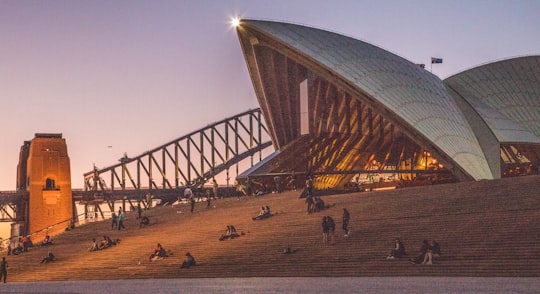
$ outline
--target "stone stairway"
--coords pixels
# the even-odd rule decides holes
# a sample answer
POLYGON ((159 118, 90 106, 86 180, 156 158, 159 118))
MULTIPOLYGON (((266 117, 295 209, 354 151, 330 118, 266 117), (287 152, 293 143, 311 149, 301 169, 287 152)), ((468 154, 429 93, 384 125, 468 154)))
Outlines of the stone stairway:
POLYGON ((126 230, 112 230, 108 220, 86 224, 55 237, 53 246, 31 248, 29 252, 16 256, 8 256, 10 281, 28 281, 150 278, 292 276, 536 276, 540 273, 540 176, 529 176, 497 180, 418 187, 386 191, 354 193, 322 197, 331 207, 321 212, 307 215, 304 200, 298 197, 300 193, 290 191, 258 197, 227 198, 213 201, 209 209, 205 202, 197 203, 194 214, 190 214, 188 205, 175 207, 167 206, 154 208, 145 212, 152 223, 140 229, 133 213, 127 213, 126 230), (396 236, 404 242, 409 256, 415 255, 423 239, 434 239, 440 243, 443 256, 430 266, 410 264, 406 258, 395 260, 385 260, 396 236), (332 216, 336 222, 335 243, 325 247, 322 243, 321 220, 324 215, 332 216), (105 235, 121 239, 121 244, 102 251, 88 252, 92 238, 101 239, 105 235), (151 263, 148 257, 158 242, 172 252, 171 256, 151 263), (343 206, 351 212, 351 237, 345 238, 341 229, 341 216, 343 206), (231 223, 244 235, 233 240, 219 241, 219 237, 231 223), (275 216, 264 220, 252 221, 262 205, 270 206, 275 216), (189 269, 178 269, 188 250, 196 258, 198 265, 189 269), (54 263, 39 264, 50 249, 58 258, 54 263), (297 251, 293 254, 281 254, 282 249, 288 245, 297 251))

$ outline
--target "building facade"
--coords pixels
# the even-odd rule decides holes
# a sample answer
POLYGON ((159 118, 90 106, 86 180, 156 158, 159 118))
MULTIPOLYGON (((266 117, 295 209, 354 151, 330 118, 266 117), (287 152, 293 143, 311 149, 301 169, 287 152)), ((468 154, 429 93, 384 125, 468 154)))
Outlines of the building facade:
POLYGON ((416 64, 394 54, 362 41, 328 31, 288 23, 243 19, 236 29, 252 82, 273 142, 278 151, 243 176, 301 173, 317 175, 316 183, 319 188, 343 187, 356 178, 371 183, 389 182, 396 185, 432 184, 438 182, 490 179, 537 172, 540 164, 540 56, 530 56, 501 61, 475 68, 443 80, 416 64))

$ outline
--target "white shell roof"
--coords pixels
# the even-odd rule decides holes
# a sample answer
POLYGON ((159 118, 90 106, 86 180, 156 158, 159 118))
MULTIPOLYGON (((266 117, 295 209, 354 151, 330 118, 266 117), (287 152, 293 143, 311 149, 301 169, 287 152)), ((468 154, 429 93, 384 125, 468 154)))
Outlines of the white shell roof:
POLYGON ((362 92, 367 94, 408 125, 407 128, 414 129, 437 147, 476 180, 495 178, 489 167, 484 154, 471 127, 440 79, 414 64, 394 54, 372 45, 349 37, 318 29, 297 25, 277 22, 253 20, 242 20, 240 25, 254 29, 315 62, 339 76, 362 92))
POLYGON ((540 143, 540 56, 529 56, 500 61, 474 68, 445 79, 444 83, 461 94, 461 95, 480 115, 488 125, 497 138, 499 142, 526 143, 540 143))

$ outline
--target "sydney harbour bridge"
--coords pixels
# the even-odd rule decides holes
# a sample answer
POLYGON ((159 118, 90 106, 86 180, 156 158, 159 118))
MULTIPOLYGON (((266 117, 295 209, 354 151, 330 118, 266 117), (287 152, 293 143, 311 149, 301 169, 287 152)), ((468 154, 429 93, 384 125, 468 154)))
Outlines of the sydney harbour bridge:
MULTIPOLYGON (((165 201, 177 198, 188 184, 195 189, 200 188, 219 174, 224 174, 228 187, 231 179, 229 173, 232 168, 235 175, 239 175, 241 166, 252 166, 263 159, 263 153, 274 151, 260 109, 252 109, 213 123, 134 157, 123 156, 118 163, 102 168, 94 167, 84 174, 84 189, 72 189, 73 201, 93 206, 94 213, 103 215, 99 204, 106 203, 112 212, 116 201, 128 202, 127 207, 148 206, 148 195, 165 201)), ((29 192, 22 189, 18 191, 0 191, 0 222, 24 222, 28 215, 28 207, 29 192)))

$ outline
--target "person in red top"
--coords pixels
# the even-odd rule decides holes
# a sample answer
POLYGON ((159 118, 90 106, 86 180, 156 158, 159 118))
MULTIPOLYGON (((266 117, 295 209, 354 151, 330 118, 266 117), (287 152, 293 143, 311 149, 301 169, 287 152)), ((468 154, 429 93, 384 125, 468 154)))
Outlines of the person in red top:
POLYGON ((24 252, 28 252, 28 248, 29 244, 28 239, 26 236, 23 236, 21 239, 21 241, 23 245, 23 250, 24 252))

